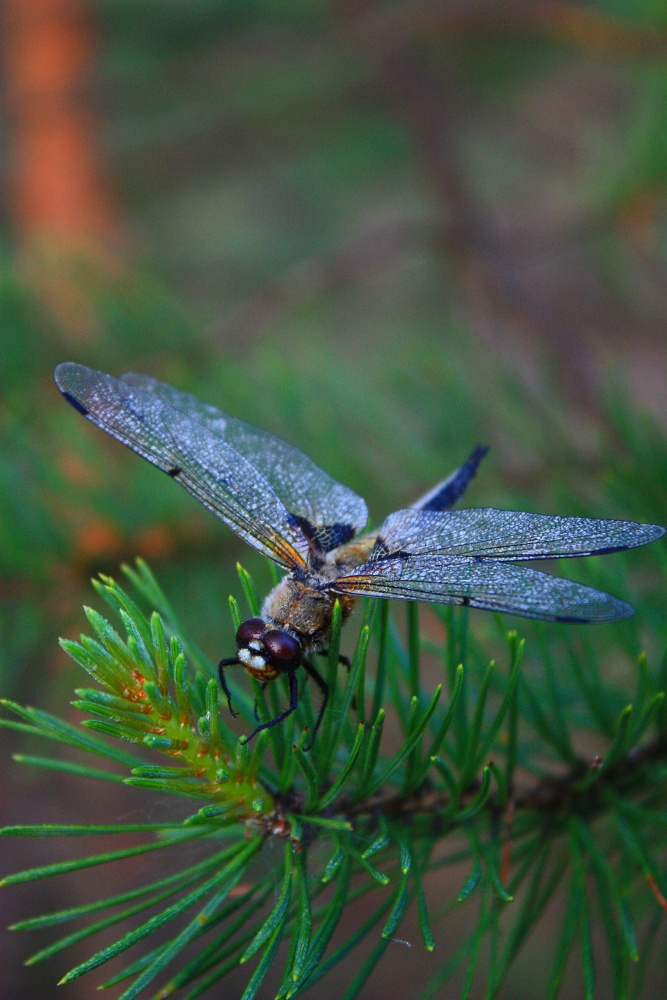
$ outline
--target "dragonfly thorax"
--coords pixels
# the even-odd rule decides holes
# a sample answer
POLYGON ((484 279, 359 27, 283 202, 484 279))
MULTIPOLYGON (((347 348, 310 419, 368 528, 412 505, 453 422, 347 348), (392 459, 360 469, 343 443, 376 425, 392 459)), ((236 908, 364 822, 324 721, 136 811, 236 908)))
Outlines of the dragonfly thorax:
POLYGON ((306 652, 319 652, 326 648, 330 631, 334 603, 337 598, 342 606, 343 620, 348 618, 356 602, 354 598, 336 594, 325 588, 318 587, 318 578, 301 580, 289 575, 280 581, 266 597, 262 610, 262 618, 271 626, 288 631, 296 636, 306 652))

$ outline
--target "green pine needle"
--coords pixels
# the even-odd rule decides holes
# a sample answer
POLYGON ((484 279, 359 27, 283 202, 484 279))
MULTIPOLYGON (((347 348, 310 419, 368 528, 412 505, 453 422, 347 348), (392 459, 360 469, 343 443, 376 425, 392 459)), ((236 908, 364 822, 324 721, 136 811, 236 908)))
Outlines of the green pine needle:
MULTIPOLYGON (((141 924, 78 964, 61 981, 71 982, 137 945, 146 949, 104 985, 126 984, 120 1000, 131 1000, 168 975, 157 995, 195 998, 238 966, 253 965, 243 997, 252 1000, 273 968, 281 941, 288 942, 278 999, 299 996, 368 940, 366 959, 351 972, 345 996, 357 996, 414 904, 424 949, 434 952, 437 913, 427 903, 428 877, 435 869, 467 862, 469 873, 456 899, 480 906, 474 930, 453 955, 445 955, 424 996, 434 995, 464 962, 462 996, 470 995, 480 980, 483 948, 490 949, 486 996, 497 996, 519 951, 561 887, 566 899, 546 969, 546 995, 556 998, 567 967, 578 961, 584 996, 595 995, 594 922, 599 911, 617 996, 643 951, 635 930, 639 906, 667 909, 665 791, 667 780, 663 681, 667 673, 644 657, 634 658, 635 692, 622 692, 608 679, 593 645, 565 639, 567 670, 558 670, 543 648, 541 673, 524 662, 524 641, 510 631, 490 657, 471 631, 466 609, 444 610, 445 638, 441 650, 422 640, 416 606, 408 609, 406 644, 391 621, 388 605, 368 602, 348 672, 340 667, 341 613, 336 604, 325 674, 331 693, 313 748, 305 750, 317 703, 304 694, 294 716, 247 742, 236 734, 255 727, 253 703, 264 722, 280 709, 288 692, 277 683, 265 693, 232 674, 233 701, 244 717, 235 724, 228 714, 210 665, 184 632, 149 568, 125 569, 138 594, 139 603, 107 576, 94 587, 117 620, 111 623, 98 610, 86 609, 93 635, 60 644, 96 685, 77 688, 74 706, 85 715, 81 728, 38 709, 2 702, 19 721, 0 720, 5 727, 61 746, 62 756, 15 755, 19 762, 94 780, 125 782, 145 802, 154 792, 190 799, 191 815, 160 823, 26 824, 6 828, 1 834, 34 838, 145 835, 147 843, 9 874, 6 885, 72 872, 168 849, 172 870, 165 878, 117 896, 19 922, 14 929, 26 931, 82 919, 82 927, 42 948, 30 961, 44 960, 131 916, 152 911, 141 924), (378 895, 372 916, 331 950, 331 942, 356 898, 378 895), (574 738, 582 719, 606 741, 606 752, 597 760, 576 754, 574 738), (437 652, 445 667, 447 689, 426 683, 425 650, 437 652), (205 859, 189 865, 187 845, 196 838, 208 850, 205 859), (177 929, 172 938, 156 946, 154 935, 170 923, 177 929), (110 772, 84 762, 101 757, 114 762, 110 772), (276 862, 275 842, 282 844, 283 866, 276 862), (449 837, 457 837, 456 850, 443 850, 449 837), (85 760, 69 761, 73 749, 85 760)), ((249 573, 238 567, 248 613, 258 613, 260 598, 249 573)), ((231 597, 230 618, 236 628, 243 615, 231 597)), ((443 914, 458 904, 444 900, 443 914)))

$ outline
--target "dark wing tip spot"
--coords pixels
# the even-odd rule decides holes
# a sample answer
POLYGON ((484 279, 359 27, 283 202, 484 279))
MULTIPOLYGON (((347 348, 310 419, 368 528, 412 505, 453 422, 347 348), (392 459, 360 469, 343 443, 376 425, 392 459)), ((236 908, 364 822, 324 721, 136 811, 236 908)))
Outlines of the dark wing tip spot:
POLYGON ((590 553, 584 553, 587 555, 604 555, 616 553, 622 551, 626 551, 634 545, 631 541, 625 544, 605 546, 593 549, 590 553))
POLYGON ((578 616, 558 615, 554 616, 554 621, 559 623, 572 624, 608 624, 625 620, 631 617, 635 614, 635 610, 633 606, 623 601, 615 600, 613 607, 610 607, 608 613, 603 616, 587 616, 584 614, 578 616))
POLYGON ((168 475, 173 478, 177 478, 181 474, 182 470, 181 468, 175 466, 166 471, 168 475))
POLYGON ((428 502, 420 504, 419 509, 437 512, 451 509, 462 497, 474 477, 481 462, 489 450, 489 446, 477 444, 461 467, 444 482, 438 492, 431 496, 428 502))
POLYGON ((80 413, 85 416, 89 415, 89 410, 75 397, 69 392, 65 390, 60 390, 63 396, 72 407, 80 413))

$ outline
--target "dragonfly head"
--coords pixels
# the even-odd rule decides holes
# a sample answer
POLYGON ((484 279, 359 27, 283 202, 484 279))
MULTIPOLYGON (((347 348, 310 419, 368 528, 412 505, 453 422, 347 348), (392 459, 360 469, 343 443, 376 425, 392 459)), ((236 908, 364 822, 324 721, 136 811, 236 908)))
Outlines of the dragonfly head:
POLYGON ((292 635, 284 630, 268 628, 262 618, 249 618, 240 625, 236 635, 238 660, 251 675, 262 681, 272 680, 281 673, 290 672, 300 665, 302 658, 302 648, 298 640, 292 635))

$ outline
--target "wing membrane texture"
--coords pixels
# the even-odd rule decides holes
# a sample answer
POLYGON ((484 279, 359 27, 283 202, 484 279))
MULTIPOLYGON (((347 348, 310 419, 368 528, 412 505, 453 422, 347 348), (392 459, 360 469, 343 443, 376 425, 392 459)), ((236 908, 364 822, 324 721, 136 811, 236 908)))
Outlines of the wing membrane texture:
POLYGON ((304 529, 313 528, 311 533, 325 551, 345 543, 364 528, 369 517, 364 500, 347 487, 339 483, 320 468, 298 449, 278 438, 168 385, 142 375, 128 373, 122 376, 122 381, 146 392, 183 414, 244 456, 265 479, 290 513, 308 523, 304 529))
POLYGON ((662 536, 665 530, 658 526, 627 521, 554 516, 485 508, 469 508, 456 511, 403 510, 390 514, 380 529, 372 559, 401 552, 413 555, 479 556, 499 561, 512 561, 582 556, 613 552, 645 544, 662 536))
POLYGON ((308 541, 261 472, 231 445, 182 412, 173 408, 157 396, 129 383, 73 363, 58 365, 55 375, 57 385, 89 420, 172 477, 205 506, 218 516, 241 537, 263 553, 287 568, 304 565, 309 551, 308 541))
POLYGON ((612 596, 574 582, 520 566, 467 557, 433 555, 429 556, 395 556, 367 563, 336 580, 330 587, 335 592, 449 604, 464 604, 472 607, 550 621, 585 622, 609 622, 629 617, 634 612, 630 605, 612 596))

